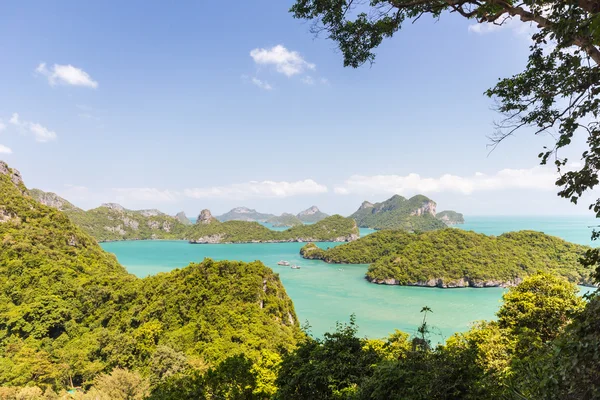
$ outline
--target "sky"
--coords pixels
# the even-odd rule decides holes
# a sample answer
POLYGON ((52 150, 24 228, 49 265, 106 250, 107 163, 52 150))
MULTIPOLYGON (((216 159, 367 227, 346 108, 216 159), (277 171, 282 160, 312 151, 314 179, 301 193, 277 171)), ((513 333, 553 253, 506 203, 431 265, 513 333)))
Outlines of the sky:
MULTIPOLYGON (((207 207, 216 215, 240 205, 271 213, 296 212, 317 204, 324 212, 347 215, 355 211, 363 200, 382 201, 396 193, 408 197, 421 193, 436 201, 439 210, 452 209, 468 215, 516 215, 585 214, 587 209, 556 197, 555 170, 539 166, 537 155, 552 139, 523 130, 490 153, 488 137, 501 116, 493 110, 494 102, 482 94, 499 79, 521 71, 526 63, 532 26, 514 20, 502 27, 478 25, 449 13, 436 20, 424 17, 379 46, 374 64, 355 69, 343 67, 342 57, 333 42, 310 33, 310 23, 294 19, 288 11, 292 1, 250 0, 225 8, 220 3, 199 1, 159 2, 9 1, 0 2, 0 158, 22 172, 26 185, 57 193, 86 210, 111 201, 132 209, 157 208, 172 214, 182 210, 192 217, 207 207)), ((576 163, 584 146, 579 137, 564 156, 576 163)))

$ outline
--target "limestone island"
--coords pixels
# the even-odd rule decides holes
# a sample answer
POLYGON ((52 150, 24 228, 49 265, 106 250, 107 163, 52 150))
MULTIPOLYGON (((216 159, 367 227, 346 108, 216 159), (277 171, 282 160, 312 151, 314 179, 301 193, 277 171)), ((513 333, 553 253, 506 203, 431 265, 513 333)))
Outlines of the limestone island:
POLYGON ((372 203, 368 201, 364 201, 356 212, 349 216, 357 221, 358 227, 375 229, 379 230, 384 229, 394 229, 412 232, 419 232, 428 231, 446 228, 450 224, 456 223, 454 217, 458 220, 459 215, 462 219, 462 214, 456 213, 452 211, 444 211, 441 218, 436 215, 437 203, 423 195, 417 195, 407 199, 399 195, 395 195, 390 198, 380 203, 372 203))
POLYGON ((196 223, 190 229, 187 234, 190 243, 199 244, 234 243, 269 243, 292 242, 350 242, 359 238, 359 230, 354 220, 337 215, 331 216, 311 225, 299 225, 283 231, 274 231, 256 222, 230 220, 222 223, 212 216, 209 210, 203 210, 200 214, 196 223))
POLYGON ((313 243, 306 244, 299 252, 306 259, 318 259, 330 263, 370 264, 365 277, 369 282, 380 284, 448 288, 465 287, 508 287, 517 285, 526 277, 540 271, 562 276, 571 282, 582 285, 591 285, 593 268, 582 266, 578 261, 590 247, 574 244, 540 232, 524 231, 506 233, 496 237, 453 228, 420 233, 388 230, 376 232, 350 243, 323 250, 313 243))

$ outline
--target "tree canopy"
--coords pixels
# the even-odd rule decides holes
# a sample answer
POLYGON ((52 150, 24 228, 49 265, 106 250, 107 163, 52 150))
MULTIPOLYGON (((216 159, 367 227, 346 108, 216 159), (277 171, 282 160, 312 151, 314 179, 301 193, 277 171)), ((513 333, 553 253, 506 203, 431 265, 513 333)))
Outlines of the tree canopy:
MULTIPOLYGON (((424 15, 439 18, 448 13, 455 13, 465 18, 482 23, 501 25, 513 18, 538 27, 532 39, 528 61, 524 71, 498 81, 495 86, 485 91, 486 95, 496 100, 498 111, 505 116, 491 136, 491 144, 495 146, 521 129, 529 126, 536 134, 550 133, 556 140, 553 146, 543 148, 539 155, 542 164, 554 163, 560 173, 556 183, 560 196, 577 203, 583 194, 599 184, 598 173, 600 166, 600 124, 598 120, 600 109, 600 0, 526 0, 519 2, 507 0, 342 0, 297 0, 290 10, 296 18, 314 21, 312 32, 318 34, 324 34, 337 44, 343 56, 345 66, 358 67, 375 59, 375 50, 384 40, 397 34, 403 24, 416 21, 424 15), (577 168, 570 166, 567 159, 560 156, 560 150, 570 145, 576 134, 586 137, 588 147, 581 155, 582 165, 577 168)), ((592 248, 584 261, 591 266, 600 262, 600 251, 592 248)), ((600 198, 589 207, 600 218, 600 198)))

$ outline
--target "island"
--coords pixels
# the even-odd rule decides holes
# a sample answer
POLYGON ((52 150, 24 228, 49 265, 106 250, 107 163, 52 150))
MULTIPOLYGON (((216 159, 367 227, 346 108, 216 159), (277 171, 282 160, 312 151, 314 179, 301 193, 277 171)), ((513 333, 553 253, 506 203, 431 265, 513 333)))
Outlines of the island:
POLYGON ((359 238, 359 230, 354 220, 337 215, 333 215, 314 224, 308 225, 299 225, 283 231, 274 231, 256 222, 231 220, 222 223, 212 216, 209 210, 203 210, 196 223, 187 233, 190 243, 199 244, 234 243, 267 243, 290 242, 317 242, 321 241, 336 242, 349 242, 359 238))
POLYGON ((380 203, 372 203, 368 201, 364 201, 356 212, 349 217, 355 219, 359 227, 375 229, 379 230, 384 229, 396 229, 408 231, 427 231, 445 228, 447 225, 442 219, 436 218, 436 203, 427 197, 422 195, 417 195, 407 199, 399 195, 395 195, 390 198, 380 203))
POLYGON ((284 213, 280 216, 276 216, 269 218, 266 222, 270 224, 275 227, 291 227, 301 225, 303 225, 303 221, 294 215, 289 213, 284 213))
POLYGON ((378 284, 435 287, 443 288, 464 287, 510 287, 519 283, 526 277, 541 271, 564 277, 571 282, 590 286, 592 269, 582 266, 578 261, 590 247, 571 243, 540 232, 524 231, 506 233, 496 237, 454 228, 419 233, 389 230, 376 232, 350 243, 323 250, 312 242, 306 245, 299 251, 303 258, 318 259, 330 263, 369 264, 365 279, 378 284))
POLYGON ((450 210, 446 210, 440 212, 436 214, 436 218, 440 220, 446 224, 448 226, 450 226, 460 224, 464 224, 465 220, 463 214, 450 210))

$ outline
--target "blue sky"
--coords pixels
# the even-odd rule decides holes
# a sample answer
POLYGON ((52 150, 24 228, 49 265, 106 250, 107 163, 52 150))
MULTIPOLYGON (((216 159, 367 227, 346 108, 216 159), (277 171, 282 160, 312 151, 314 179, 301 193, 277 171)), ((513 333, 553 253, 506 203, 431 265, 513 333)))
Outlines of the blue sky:
MULTIPOLYGON (((226 9, 216 2, 153 2, 5 1, 0 4, 0 114, 0 157, 22 172, 28 186, 58 193, 85 209, 113 200, 131 208, 158 208, 171 213, 184 210, 191 216, 208 207, 217 215, 239 204, 275 213, 300 210, 315 204, 328 213, 351 214, 363 200, 380 201, 396 193, 409 196, 422 192, 437 201, 439 210, 450 208, 468 214, 585 214, 585 207, 576 207, 555 196, 554 171, 537 167, 537 154, 550 139, 523 132, 489 154, 487 137, 500 116, 492 110, 493 102, 482 94, 499 79, 521 70, 527 58, 529 26, 511 22, 506 28, 470 27, 471 22, 446 14, 439 21, 423 18, 380 46, 375 64, 357 69, 343 68, 342 58, 332 42, 309 34, 309 23, 293 19, 288 10, 292 1, 244 1, 226 9)), ((576 142, 569 155, 574 162, 584 146, 576 142)))

